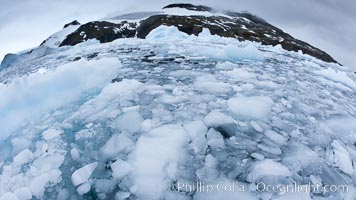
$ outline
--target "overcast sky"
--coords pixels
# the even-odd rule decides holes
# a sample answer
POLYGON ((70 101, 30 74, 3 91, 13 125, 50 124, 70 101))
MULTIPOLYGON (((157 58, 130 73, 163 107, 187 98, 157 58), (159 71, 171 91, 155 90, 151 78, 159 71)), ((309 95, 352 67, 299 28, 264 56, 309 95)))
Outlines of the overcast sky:
MULTIPOLYGON (((248 11, 259 16, 288 33, 297 38, 305 41, 329 53, 338 61, 343 64, 351 67, 356 71, 356 0, 350 0, 242 0, 196 0, 188 2, 209 5, 214 7, 239 11, 248 11)), ((99 0, 0 0, 0 61, 7 52, 15 53, 22 50, 37 46, 51 34, 61 29, 65 23, 69 22, 76 19, 82 23, 121 13, 125 13, 133 11, 156 10, 169 3, 178 2, 183 1, 161 0, 99 0)))

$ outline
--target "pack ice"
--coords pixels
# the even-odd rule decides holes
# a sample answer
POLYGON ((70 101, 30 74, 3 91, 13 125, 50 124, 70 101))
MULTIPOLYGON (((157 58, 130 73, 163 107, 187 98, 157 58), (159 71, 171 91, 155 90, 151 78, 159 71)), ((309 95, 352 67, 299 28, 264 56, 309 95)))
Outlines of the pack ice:
POLYGON ((101 44, 92 39, 73 47, 52 48, 51 53, 0 70, 0 200, 56 199, 216 199, 320 199, 356 199, 356 146, 356 75, 346 67, 324 62, 303 54, 257 43, 216 36, 205 30, 198 36, 184 34, 174 27, 160 26, 152 31, 145 39, 129 38, 101 44), (293 192, 261 191, 261 182, 279 186, 296 183, 300 185, 347 185, 348 191, 309 191, 293 192), (198 182, 210 185, 237 183, 246 186, 247 191, 223 192, 206 192, 179 190, 177 184, 198 182))

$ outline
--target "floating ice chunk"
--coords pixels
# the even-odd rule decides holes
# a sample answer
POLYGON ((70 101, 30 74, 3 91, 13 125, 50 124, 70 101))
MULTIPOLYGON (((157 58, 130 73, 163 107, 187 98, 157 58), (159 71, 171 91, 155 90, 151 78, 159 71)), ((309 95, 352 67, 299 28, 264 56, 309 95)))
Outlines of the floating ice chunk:
POLYGON ((289 146, 288 150, 284 152, 284 155, 282 159, 284 164, 285 163, 289 165, 288 166, 292 167, 296 171, 307 170, 312 162, 316 162, 320 161, 320 157, 319 157, 318 153, 309 148, 307 145, 300 143, 289 143, 288 146, 289 146))
POLYGON ((189 35, 185 33, 180 31, 174 26, 168 26, 162 25, 157 28, 153 29, 146 37, 146 39, 151 40, 155 40, 159 41, 170 40, 185 39, 189 37, 189 35))
POLYGON ((229 71, 223 72, 222 73, 228 77, 232 78, 234 80, 241 80, 239 81, 244 80, 255 79, 256 77, 256 75, 255 74, 248 71, 244 69, 238 68, 234 68, 234 69, 229 71))
POLYGON ((0 195, 0 200, 20 200, 16 195, 11 192, 6 192, 6 193, 1 196, 0 195))
POLYGON ((78 61, 65 64, 58 67, 53 71, 50 71, 44 75, 35 73, 26 76, 18 77, 4 87, 0 86, 0 125, 1 129, 0 140, 6 138, 17 128, 25 123, 26 121, 39 119, 42 115, 46 113, 79 100, 84 94, 94 89, 102 88, 112 80, 121 64, 117 59, 109 58, 87 61, 83 59, 78 61))
POLYGON ((285 166, 278 162, 274 161, 270 159, 264 159, 266 160, 256 162, 253 167, 251 172, 248 175, 247 180, 250 182, 255 182, 261 178, 268 176, 279 176, 288 177, 292 175, 291 171, 285 166))
POLYGON ((117 192, 115 195, 115 200, 124 200, 129 198, 131 194, 132 193, 126 192, 117 192))
POLYGON ((187 136, 183 128, 179 125, 164 125, 142 135, 137 141, 135 150, 131 155, 130 164, 135 169, 135 173, 132 173, 133 184, 138 187, 134 194, 143 199, 160 199, 162 192, 166 189, 169 184, 167 177, 166 167, 171 163, 172 164, 176 163, 185 155, 183 145, 187 144, 187 136))
POLYGON ((194 82, 194 87, 198 90, 203 91, 201 92, 218 93, 229 93, 227 92, 231 91, 231 85, 227 83, 216 80, 213 75, 208 74, 210 75, 205 75, 198 77, 195 83, 194 82))
POLYGON ((353 163, 351 157, 349 153, 343 144, 338 140, 334 140, 331 145, 333 147, 334 157, 334 162, 337 167, 342 171, 347 174, 351 176, 354 174, 355 174, 355 170, 353 166, 353 163))
POLYGON ((264 118, 270 111, 273 104, 273 100, 271 98, 262 96, 252 96, 250 97, 238 97, 232 98, 227 101, 227 103, 230 109, 235 115, 239 117, 256 118, 264 118))
POLYGON ((276 147, 272 147, 261 144, 258 144, 257 147, 262 150, 269 153, 276 155, 280 155, 282 154, 282 150, 280 148, 276 147))
POLYGON ((45 131, 42 134, 43 138, 46 140, 50 140, 57 137, 64 132, 62 131, 64 130, 58 129, 49 129, 45 131))
POLYGON ((20 200, 28 200, 32 199, 32 193, 30 189, 26 187, 21 187, 17 189, 14 192, 14 193, 19 199, 20 200))
POLYGON ((114 179, 120 179, 127 175, 130 172, 132 168, 130 164, 120 159, 119 159, 114 162, 115 163, 110 164, 110 167, 112 171, 112 175, 114 179))
POLYGON ((252 157, 259 160, 264 160, 264 156, 262 154, 258 153, 254 152, 256 153, 252 153, 251 156, 252 157))
MULTIPOLYGON (((280 196, 274 199, 277 200, 312 200, 311 196, 310 198, 310 192, 308 191, 304 191, 305 190, 301 191, 289 191, 280 196)), ((305 188, 303 187, 308 187, 308 185, 301 185, 298 187, 305 188)))
POLYGON ((143 122, 143 119, 140 114, 136 111, 129 111, 118 117, 114 122, 114 126, 123 131, 126 131, 130 133, 134 133, 140 130, 141 123, 143 122))
POLYGON ((218 132, 214 129, 209 129, 208 133, 207 134, 208 145, 214 148, 224 148, 225 145, 223 136, 218 132))
POLYGON ((355 144, 356 140, 356 118, 350 117, 338 117, 336 118, 332 118, 328 120, 324 121, 320 123, 321 128, 327 133, 341 138, 345 141, 349 141, 355 144))
POLYGON ((207 132, 207 128, 203 122, 201 121, 194 121, 183 125, 186 132, 192 141, 190 143, 195 153, 205 153, 207 146, 206 138, 205 137, 207 132))
POLYGON ((337 71, 331 68, 327 68, 327 69, 320 70, 318 71, 314 71, 314 73, 322 76, 330 80, 337 82, 337 83, 341 83, 355 90, 356 88, 356 82, 349 77, 346 73, 347 72, 341 71, 337 71))
POLYGON ((72 174, 71 179, 74 186, 77 186, 88 181, 90 177, 96 168, 98 164, 97 162, 93 162, 93 163, 88 164, 83 167, 78 169, 72 174))
POLYGON ((218 162, 216 158, 213 155, 209 154, 205 157, 205 162, 203 168, 197 170, 196 173, 199 179, 200 180, 204 182, 210 182, 216 180, 219 176, 219 172, 217 169, 218 162))
POLYGON ((100 150, 105 157, 110 158, 114 157, 118 154, 122 152, 127 152, 131 149, 133 145, 133 141, 128 137, 124 134, 116 134, 112 136, 100 150))
POLYGON ((76 191, 77 191, 79 195, 83 195, 90 191, 91 187, 91 184, 89 180, 88 182, 86 182, 82 184, 78 187, 76 191))
POLYGON ((136 93, 143 84, 135 80, 125 79, 119 82, 112 83, 103 88, 99 95, 92 99, 88 101, 83 105, 81 107, 78 112, 74 113, 72 117, 80 116, 81 118, 85 118, 90 121, 94 121, 101 117, 106 118, 113 118, 117 116, 114 109, 117 109, 117 105, 120 101, 131 100, 133 99, 136 93), (114 117, 111 116, 114 115, 114 117), (109 107, 112 106, 114 107, 109 107))
POLYGON ((250 124, 257 132, 262 132, 263 131, 261 127, 257 122, 253 121, 251 121, 250 124))
POLYGON ((204 119, 204 121, 207 126, 214 128, 218 131, 226 138, 228 138, 235 135, 237 128, 232 117, 226 115, 218 111, 211 111, 204 119))
POLYGON ((263 60, 264 58, 263 53, 256 48, 256 47, 251 44, 248 44, 244 47, 237 47, 239 46, 229 44, 229 45, 224 46, 223 51, 224 58, 228 60, 233 61, 243 60, 245 59, 258 61, 259 60, 263 60))
POLYGON ((80 153, 77 148, 73 147, 70 151, 70 154, 73 160, 78 160, 80 157, 80 153))
POLYGON ((61 181, 61 171, 57 169, 55 169, 45 173, 44 173, 40 175, 33 178, 29 185, 29 187, 32 193, 36 198, 40 199, 43 197, 45 190, 46 186, 47 186, 51 184, 55 185, 61 181))
POLYGON ((212 127, 214 128, 220 126, 218 125, 225 124, 234 123, 234 119, 232 117, 225 115, 225 114, 218 111, 211 111, 204 119, 204 121, 207 126, 212 127))
POLYGON ((241 182, 228 180, 224 179, 215 179, 213 183, 208 183, 212 185, 216 188, 211 192, 196 192, 194 195, 193 199, 196 200, 259 200, 260 198, 256 195, 250 192, 249 189, 250 186, 241 182))
POLYGON ((13 164, 16 166, 21 166, 28 163, 33 160, 34 157, 32 152, 28 149, 26 149, 22 151, 16 155, 13 159, 13 164))
POLYGON ((270 130, 269 130, 265 132, 264 131, 265 136, 274 142, 279 145, 283 145, 286 144, 287 140, 287 138, 282 135, 270 130))

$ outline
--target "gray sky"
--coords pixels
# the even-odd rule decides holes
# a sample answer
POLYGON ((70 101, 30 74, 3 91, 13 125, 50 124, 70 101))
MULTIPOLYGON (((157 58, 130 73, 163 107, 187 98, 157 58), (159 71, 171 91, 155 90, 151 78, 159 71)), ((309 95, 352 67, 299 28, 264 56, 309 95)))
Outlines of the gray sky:
MULTIPOLYGON (((227 9, 239 11, 248 11, 259 16, 288 33, 297 38, 305 41, 329 53, 337 60, 343 64, 351 67, 356 71, 356 0, 350 0, 252 0, 194 0, 188 2, 206 5, 223 9, 227 9)), ((51 0, 0 0, 0 61, 6 53, 13 53, 39 45, 46 38, 53 33, 61 29, 65 23, 69 22, 77 18, 81 23, 102 18, 106 16, 135 11, 152 10, 156 10, 169 3, 178 2, 183 2, 178 0, 153 0, 149 1, 139 0, 51 0)))

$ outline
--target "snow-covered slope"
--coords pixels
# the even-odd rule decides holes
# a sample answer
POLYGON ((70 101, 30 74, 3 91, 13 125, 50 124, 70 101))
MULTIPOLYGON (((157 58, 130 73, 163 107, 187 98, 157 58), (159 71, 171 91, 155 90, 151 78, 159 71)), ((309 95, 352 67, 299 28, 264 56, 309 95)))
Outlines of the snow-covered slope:
POLYGON ((356 76, 347 67, 325 62, 299 52, 287 51, 278 45, 274 47, 258 43, 211 35, 209 29, 203 29, 199 36, 185 34, 175 27, 162 25, 151 31, 145 39, 123 38, 107 43, 89 40, 76 45, 52 49, 51 53, 14 64, 10 67, 0 70, 0 199, 170 199, 355 199, 356 125, 356 76), (282 187, 295 184, 300 187, 315 187, 319 185, 320 189, 285 191, 282 187))

